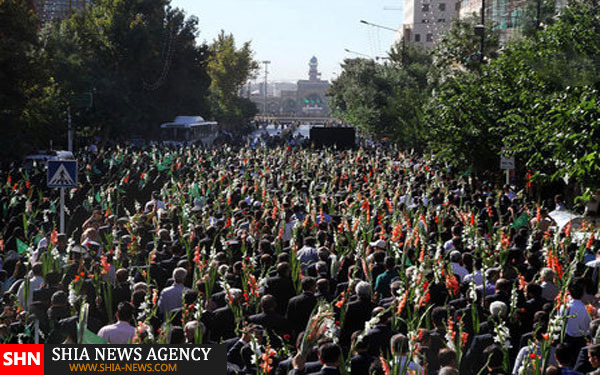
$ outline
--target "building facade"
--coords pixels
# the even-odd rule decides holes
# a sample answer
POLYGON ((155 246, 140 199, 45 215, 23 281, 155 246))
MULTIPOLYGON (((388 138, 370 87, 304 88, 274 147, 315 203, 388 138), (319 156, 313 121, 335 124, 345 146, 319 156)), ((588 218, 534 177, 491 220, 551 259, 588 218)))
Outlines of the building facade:
MULTIPOLYGON (((485 15, 486 25, 489 21, 495 30, 499 31, 500 42, 503 43, 520 34, 521 28, 523 21, 524 10, 527 4, 525 0, 485 0, 485 15)), ((461 0, 459 17, 462 19, 473 16, 481 17, 482 0, 461 0)))
POLYGON ((84 9, 91 3, 91 0, 34 0, 35 9, 41 24, 43 25, 51 21, 62 19, 69 15, 72 12, 84 9))
MULTIPOLYGON (((313 56, 309 63, 309 71, 307 80, 298 80, 295 86, 295 89, 273 90, 274 95, 267 95, 265 106, 264 88, 249 97, 257 106, 261 115, 277 115, 326 117, 329 115, 328 100, 326 96, 329 82, 321 79, 321 74, 318 70, 318 62, 317 58, 313 56)), ((267 93, 271 92, 270 88, 267 93)))
POLYGON ((460 6, 459 0, 405 0, 404 7, 402 36, 404 41, 431 48, 440 37, 450 26, 452 19, 458 17, 460 6))

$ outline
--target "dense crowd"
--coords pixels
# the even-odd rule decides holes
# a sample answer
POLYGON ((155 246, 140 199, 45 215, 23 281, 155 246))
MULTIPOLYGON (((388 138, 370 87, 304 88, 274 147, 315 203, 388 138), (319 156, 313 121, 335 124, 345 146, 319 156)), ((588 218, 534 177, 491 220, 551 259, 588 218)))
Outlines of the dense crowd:
POLYGON ((527 190, 496 184, 469 174, 456 174, 418 156, 379 146, 352 150, 318 150, 281 146, 255 149, 248 147, 205 149, 190 146, 175 148, 116 147, 79 153, 79 187, 66 192, 66 233, 58 229, 58 191, 47 188, 44 168, 24 169, 16 167, 0 173, 0 286, 1 292, 0 343, 226 343, 229 374, 461 374, 600 374, 598 275, 594 263, 598 246, 592 220, 575 229, 570 222, 559 228, 548 215, 550 211, 566 209, 560 195, 549 201, 535 201, 527 190))

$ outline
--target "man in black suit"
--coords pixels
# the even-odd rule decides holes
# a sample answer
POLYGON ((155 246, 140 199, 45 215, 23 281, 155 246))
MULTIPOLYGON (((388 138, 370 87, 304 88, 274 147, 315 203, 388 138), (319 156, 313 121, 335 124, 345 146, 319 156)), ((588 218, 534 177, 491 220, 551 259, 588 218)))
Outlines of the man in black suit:
MULTIPOLYGON (((340 296, 342 292, 346 293, 347 294, 348 290, 352 288, 356 282, 355 273, 357 272, 357 268, 356 265, 351 265, 348 269, 347 275, 348 281, 338 283, 335 290, 335 297, 340 296)), ((347 299, 350 296, 346 296, 347 299)))
MULTIPOLYGON (((310 374, 319 375, 339 375, 340 373, 339 368, 338 368, 342 351, 339 345, 331 343, 324 343, 319 348, 319 359, 323 366, 320 371, 311 373, 310 374)), ((306 370, 305 365, 306 359, 299 355, 294 358, 293 365, 294 369, 288 375, 300 375, 309 374, 306 370)))
POLYGON ((264 288, 263 295, 269 294, 275 297, 277 302, 277 306, 276 311, 281 314, 285 314, 289 300, 296 295, 296 291, 294 287, 293 282, 290 276, 290 265, 286 262, 282 262, 277 265, 277 276, 270 277, 266 280, 266 284, 264 288))
MULTIPOLYGON (((356 375, 369 375, 369 369, 374 360, 375 361, 378 358, 370 354, 370 349, 369 340, 367 337, 363 337, 363 339, 357 342, 355 348, 355 352, 351 359, 351 374, 356 375)), ((353 333, 352 338, 353 343, 357 338, 360 333, 359 331, 353 333)))
POLYGON ((269 335, 272 345, 278 348, 281 343, 279 339, 274 334, 282 338, 285 334, 289 334, 291 330, 288 320, 282 315, 276 312, 277 303, 272 295, 266 295, 261 298, 260 305, 263 312, 259 314, 252 315, 247 319, 250 323, 259 325, 267 329, 267 334, 269 335))
MULTIPOLYGON (((235 316, 231 306, 228 303, 227 305, 212 312, 209 323, 207 325, 210 330, 210 340, 217 342, 235 337, 235 316)), ((242 290, 233 288, 228 291, 231 296, 232 304, 241 309, 240 305, 242 298, 242 290)))
POLYGON ((545 301, 542 297, 542 289, 540 285, 536 283, 529 283, 525 288, 525 295, 527 299, 525 303, 524 310, 525 310, 523 315, 520 315, 521 327, 522 332, 529 332, 533 330, 533 326, 534 316, 537 311, 542 311, 545 301))
MULTIPOLYGON (((369 329, 366 333, 365 340, 367 340, 369 348, 368 351, 371 356, 382 356, 386 357, 389 351, 389 344, 392 333, 390 325, 390 315, 389 311, 381 316, 378 323, 369 329)), ((375 307, 372 312, 372 318, 384 311, 384 307, 375 307)))
POLYGON ((50 303, 52 295, 57 291, 61 280, 60 274, 55 271, 49 271, 45 277, 45 281, 40 288, 33 291, 32 298, 32 302, 38 302, 41 309, 45 311, 50 307, 50 303))
POLYGON ((340 342, 343 347, 349 347, 351 335, 356 331, 363 331, 365 322, 370 319, 374 306, 371 300, 371 288, 369 283, 362 281, 356 285, 355 290, 358 297, 358 300, 348 303, 343 325, 340 336, 340 342))
MULTIPOLYGON (((482 368, 483 369, 488 358, 484 352, 486 348, 494 343, 494 337, 492 333, 484 333, 474 337, 470 347, 461 361, 460 375, 467 375, 478 374, 482 368)), ((494 320, 499 321, 504 319, 508 311, 508 307, 503 302, 495 301, 490 306, 490 311, 491 315, 488 320, 487 325, 491 328, 491 332, 493 332, 494 320)))
POLYGON ((314 294, 316 285, 315 279, 311 277, 305 277, 301 283, 303 292, 298 296, 291 298, 288 303, 286 316, 288 321, 295 332, 297 334, 305 330, 307 324, 313 310, 317 302, 317 299, 314 294))
POLYGON ((113 307, 113 311, 116 311, 117 307, 120 302, 131 302, 131 292, 130 285, 128 281, 129 274, 127 269, 122 268, 116 271, 116 283, 113 289, 112 296, 113 307))
MULTIPOLYGON (((322 366, 321 362, 317 358, 316 353, 311 353, 306 360, 309 361, 304 364, 305 373, 310 374, 316 372, 320 370, 322 366)), ((279 362, 276 369, 275 375, 287 375, 293 369, 294 355, 288 358, 279 362)), ((301 347, 303 339, 303 334, 300 334, 296 340, 296 351, 298 354, 301 350, 301 347)))

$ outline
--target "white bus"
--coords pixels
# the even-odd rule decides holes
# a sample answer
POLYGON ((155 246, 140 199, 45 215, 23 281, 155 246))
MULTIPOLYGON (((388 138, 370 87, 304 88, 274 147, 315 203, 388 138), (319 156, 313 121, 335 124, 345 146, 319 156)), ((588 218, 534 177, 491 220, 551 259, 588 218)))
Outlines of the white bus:
POLYGON ((210 146, 219 134, 218 129, 218 123, 214 121, 206 121, 200 116, 177 116, 173 122, 161 124, 161 138, 164 143, 179 143, 188 144, 200 142, 207 146, 210 146))

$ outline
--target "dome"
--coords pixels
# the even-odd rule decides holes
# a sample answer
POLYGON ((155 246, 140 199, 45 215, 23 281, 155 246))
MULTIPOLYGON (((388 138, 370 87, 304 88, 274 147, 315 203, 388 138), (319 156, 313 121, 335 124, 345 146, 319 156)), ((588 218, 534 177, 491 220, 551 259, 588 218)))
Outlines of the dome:
POLYGON ((310 63, 317 63, 318 61, 316 57, 314 56, 313 56, 310 61, 310 63))

